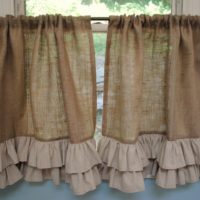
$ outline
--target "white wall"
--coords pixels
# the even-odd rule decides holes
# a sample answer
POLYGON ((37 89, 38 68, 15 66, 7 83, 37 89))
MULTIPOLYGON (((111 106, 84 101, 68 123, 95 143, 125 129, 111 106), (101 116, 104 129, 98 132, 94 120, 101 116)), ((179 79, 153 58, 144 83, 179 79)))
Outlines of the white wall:
POLYGON ((200 15, 200 0, 183 0, 183 3, 182 14, 189 15, 200 15))
POLYGON ((13 15, 14 15, 15 11, 14 6, 14 0, 0 0, 0 16, 4 16, 8 14, 13 15))
POLYGON ((183 15, 181 14, 186 15, 200 15, 200 0, 172 0, 172 14, 183 15))

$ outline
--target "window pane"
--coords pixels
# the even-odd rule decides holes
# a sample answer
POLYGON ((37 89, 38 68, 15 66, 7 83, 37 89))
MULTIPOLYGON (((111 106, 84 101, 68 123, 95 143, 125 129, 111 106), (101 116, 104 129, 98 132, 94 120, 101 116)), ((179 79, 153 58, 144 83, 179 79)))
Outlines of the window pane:
POLYGON ((64 15, 73 15, 75 16, 80 15, 103 16, 115 15, 126 14, 150 14, 148 15, 157 14, 167 14, 171 12, 171 0, 114 0, 26 0, 26 14, 34 16, 44 14, 54 14, 58 13, 64 15))
POLYGON ((98 142, 101 137, 101 130, 102 118, 103 100, 103 92, 104 74, 104 65, 105 57, 106 39, 106 33, 93 33, 93 37, 95 50, 96 60, 96 74, 97 92, 97 120, 96 127, 95 138, 98 142))

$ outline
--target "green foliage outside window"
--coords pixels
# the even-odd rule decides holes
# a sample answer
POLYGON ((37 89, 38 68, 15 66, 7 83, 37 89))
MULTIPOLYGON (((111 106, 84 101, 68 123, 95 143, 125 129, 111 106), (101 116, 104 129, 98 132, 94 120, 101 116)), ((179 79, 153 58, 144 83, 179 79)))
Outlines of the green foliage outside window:
POLYGON ((112 0, 26 0, 26 14, 34 16, 44 14, 54 14, 59 13, 65 15, 80 15, 103 16, 113 15, 126 14, 150 14, 148 15, 157 14, 165 14, 170 13, 171 9, 171 5, 170 0, 116 0, 118 1, 112 0))

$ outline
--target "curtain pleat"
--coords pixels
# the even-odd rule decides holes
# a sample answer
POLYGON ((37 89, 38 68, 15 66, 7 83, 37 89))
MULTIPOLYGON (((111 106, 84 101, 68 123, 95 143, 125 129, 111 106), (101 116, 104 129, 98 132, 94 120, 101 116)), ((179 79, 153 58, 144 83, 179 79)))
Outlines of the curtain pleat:
POLYGON ((200 173, 199 169, 200 153, 200 119, 199 115, 200 111, 200 81, 200 58, 199 54, 200 50, 200 20, 199 16, 183 16, 161 15, 149 16, 145 15, 133 16, 110 16, 110 20, 108 29, 105 70, 104 102, 102 131, 103 137, 99 143, 98 150, 103 162, 100 169, 103 179, 109 180, 109 186, 120 190, 124 192, 136 192, 144 190, 144 178, 155 178, 158 185, 164 188, 174 188, 178 185, 195 182, 199 180, 200 173))
POLYGON ((44 16, 32 17, 21 16, 17 17, 9 16, 0 19, 0 143, 0 187, 3 188, 8 185, 10 185, 22 178, 27 181, 33 182, 37 182, 50 179, 56 184, 64 181, 70 184, 75 194, 82 194, 95 189, 100 182, 100 178, 97 166, 101 161, 95 147, 95 142, 93 138, 96 120, 96 91, 95 68, 94 51, 90 21, 90 16, 78 17, 66 17, 59 15, 48 15, 44 16))

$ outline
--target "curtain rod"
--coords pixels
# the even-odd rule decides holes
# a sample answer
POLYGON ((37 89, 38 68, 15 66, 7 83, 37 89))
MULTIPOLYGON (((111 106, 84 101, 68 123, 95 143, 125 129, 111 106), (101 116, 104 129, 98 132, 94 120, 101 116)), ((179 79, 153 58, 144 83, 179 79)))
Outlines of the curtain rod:
POLYGON ((109 17, 91 17, 91 20, 94 21, 109 21, 109 17))

